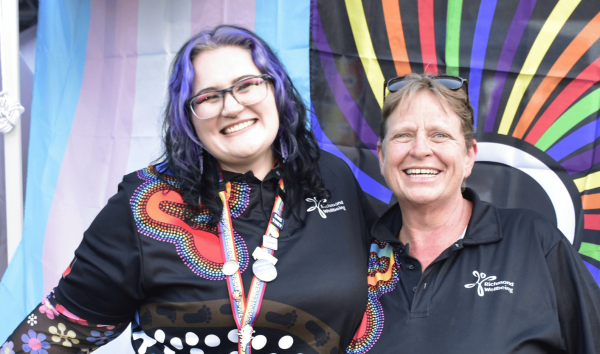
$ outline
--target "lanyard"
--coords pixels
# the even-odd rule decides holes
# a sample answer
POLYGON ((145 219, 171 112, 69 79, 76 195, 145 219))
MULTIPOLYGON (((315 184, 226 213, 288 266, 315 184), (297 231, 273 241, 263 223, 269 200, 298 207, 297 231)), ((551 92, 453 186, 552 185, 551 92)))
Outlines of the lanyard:
MULTIPOLYGON (((253 332, 252 326, 260 310, 267 281, 272 281, 277 274, 274 266, 277 261, 273 254, 277 247, 277 240, 279 232, 283 225, 283 220, 281 216, 284 204, 281 196, 277 193, 270 220, 265 233, 262 246, 254 251, 253 256, 257 260, 253 266, 254 274, 247 298, 244 293, 244 289, 237 255, 228 200, 231 188, 231 183, 227 182, 224 190, 218 192, 224 208, 219 225, 219 236, 222 248, 224 262, 223 271, 226 276, 230 300, 232 307, 234 320, 238 329, 238 354, 249 354, 251 350, 250 344, 253 332)), ((279 179, 279 186, 280 190, 285 192, 283 179, 279 179)), ((220 179, 221 184, 223 179, 221 174, 220 179)))

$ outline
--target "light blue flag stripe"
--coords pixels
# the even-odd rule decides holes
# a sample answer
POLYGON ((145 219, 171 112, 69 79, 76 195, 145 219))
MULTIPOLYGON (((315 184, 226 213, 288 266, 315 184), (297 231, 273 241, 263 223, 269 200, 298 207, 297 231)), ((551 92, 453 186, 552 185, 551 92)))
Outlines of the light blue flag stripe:
POLYGON ((294 84, 299 91, 307 107, 311 107, 310 100, 309 39, 310 29, 310 0, 291 1, 287 0, 262 0, 256 1, 255 14, 255 33, 265 40, 278 56, 283 63, 294 84))
POLYGON ((15 255, 8 267, 0 284, 0 304, 2 304, 2 320, 0 320, 0 344, 4 341, 24 318, 42 299, 43 278, 41 262, 46 225, 78 101, 83 76, 90 19, 90 0, 73 0, 64 2, 60 1, 41 1, 38 14, 35 73, 32 105, 27 185, 23 237, 15 255))

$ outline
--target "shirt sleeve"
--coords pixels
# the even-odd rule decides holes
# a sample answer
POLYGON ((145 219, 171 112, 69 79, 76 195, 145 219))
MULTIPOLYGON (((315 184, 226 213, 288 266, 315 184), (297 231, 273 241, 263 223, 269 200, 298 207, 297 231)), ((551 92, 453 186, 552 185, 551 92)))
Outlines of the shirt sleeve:
POLYGON ((546 259, 553 282, 557 301, 559 322, 567 353, 600 353, 600 288, 576 251, 566 238, 562 237, 560 241, 547 253, 546 259))
POLYGON ((96 323, 115 324, 131 321, 140 302, 144 297, 144 281, 142 270, 141 246, 129 202, 129 195, 126 191, 127 183, 120 183, 118 193, 109 200, 107 205, 100 212, 84 235, 81 243, 75 252, 75 258, 64 273, 55 292, 56 300, 75 315, 96 323))
POLYGON ((107 325, 95 324, 72 314, 61 305, 55 302, 51 295, 39 304, 22 322, 8 338, 0 348, 0 353, 12 353, 16 354, 37 352, 43 354, 89 353, 119 336, 127 327, 127 323, 115 325, 107 325))

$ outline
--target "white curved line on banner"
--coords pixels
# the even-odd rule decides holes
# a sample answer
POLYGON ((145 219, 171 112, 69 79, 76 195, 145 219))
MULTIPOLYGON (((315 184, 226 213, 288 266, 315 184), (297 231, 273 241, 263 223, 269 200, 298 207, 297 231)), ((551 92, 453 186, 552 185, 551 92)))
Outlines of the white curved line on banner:
POLYGON ((477 142, 478 152, 475 160, 481 162, 494 162, 504 164, 515 168, 525 173, 531 177, 545 190, 553 205, 557 219, 557 227, 567 238, 573 244, 576 224, 575 212, 573 202, 569 193, 566 187, 556 173, 538 159, 527 153, 514 147, 502 144, 487 142, 477 142))

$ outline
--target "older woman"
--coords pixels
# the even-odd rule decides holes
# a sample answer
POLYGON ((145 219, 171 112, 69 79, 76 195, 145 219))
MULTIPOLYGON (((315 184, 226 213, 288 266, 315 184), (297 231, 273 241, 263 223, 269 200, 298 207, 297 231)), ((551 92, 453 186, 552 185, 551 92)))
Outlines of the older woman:
POLYGON ((466 90, 466 80, 456 77, 412 74, 387 81, 390 94, 385 101, 379 148, 380 170, 399 201, 381 217, 372 230, 373 238, 369 267, 369 304, 362 324, 349 348, 348 353, 551 353, 600 353, 600 290, 568 240, 545 219, 531 211, 502 209, 481 201, 475 192, 462 186, 472 170, 478 145, 473 138, 473 113, 466 90))
POLYGON ((278 59, 262 40, 247 30, 232 26, 222 26, 194 35, 176 55, 169 84, 169 101, 165 115, 165 154, 162 162, 124 177, 118 191, 87 230, 71 264, 54 292, 31 312, 37 323, 24 321, 2 347, 1 352, 70 353, 87 352, 111 340, 129 324, 133 324, 132 344, 138 353, 248 353, 252 349, 264 352, 334 353, 348 344, 362 317, 366 306, 364 269, 367 265, 368 233, 363 214, 370 215, 370 208, 346 163, 319 150, 312 131, 307 130, 306 108, 278 59))

